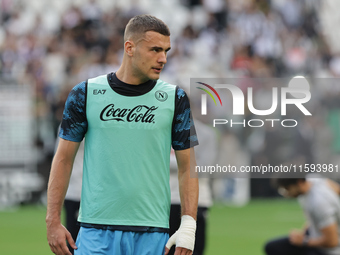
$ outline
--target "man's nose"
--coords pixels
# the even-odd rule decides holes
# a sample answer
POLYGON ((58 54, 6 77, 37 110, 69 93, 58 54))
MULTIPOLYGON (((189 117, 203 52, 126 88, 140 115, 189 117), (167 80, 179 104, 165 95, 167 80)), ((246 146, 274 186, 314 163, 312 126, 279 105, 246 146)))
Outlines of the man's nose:
POLYGON ((158 57, 158 62, 161 63, 165 64, 167 61, 167 56, 166 52, 160 52, 159 59, 158 57))

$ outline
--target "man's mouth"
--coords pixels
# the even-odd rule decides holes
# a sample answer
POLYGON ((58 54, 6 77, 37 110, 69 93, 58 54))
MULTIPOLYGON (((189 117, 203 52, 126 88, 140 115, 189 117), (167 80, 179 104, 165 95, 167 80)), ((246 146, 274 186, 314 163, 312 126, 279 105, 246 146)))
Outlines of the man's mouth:
POLYGON ((154 67, 152 68, 155 72, 159 73, 163 70, 162 69, 161 67, 156 68, 158 67, 154 67))

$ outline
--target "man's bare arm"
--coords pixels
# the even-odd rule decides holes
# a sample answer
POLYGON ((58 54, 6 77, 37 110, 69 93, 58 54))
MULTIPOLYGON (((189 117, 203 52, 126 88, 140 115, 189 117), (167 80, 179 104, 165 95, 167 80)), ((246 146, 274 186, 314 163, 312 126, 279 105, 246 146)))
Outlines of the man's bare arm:
POLYGON ((192 176, 194 173, 196 164, 194 152, 194 148, 183 150, 175 151, 177 161, 178 169, 178 175, 179 187, 181 203, 181 212, 182 216, 181 225, 177 232, 170 237, 165 249, 165 255, 168 254, 169 250, 173 244, 177 244, 176 245, 175 255, 191 255, 193 251, 195 240, 196 223, 198 200, 198 177, 192 176))
POLYGON ((75 243, 70 234, 62 224, 60 218, 65 195, 66 194, 72 170, 73 162, 80 143, 60 139, 57 151, 52 162, 52 165, 49 179, 47 197, 47 213, 46 217, 47 237, 52 252, 59 255, 65 255, 63 254, 71 255, 66 244, 66 239, 72 247, 76 249, 75 243))
POLYGON ((307 245, 313 247, 318 247, 329 248, 336 247, 338 244, 338 228, 336 223, 335 223, 321 229, 321 236, 318 238, 312 238, 308 240, 307 245))
POLYGON ((192 217, 196 220, 197 212, 199 187, 198 184, 198 178, 192 178, 195 176, 190 176, 190 173, 194 174, 195 172, 196 161, 195 159, 194 148, 190 148, 185 150, 175 151, 178 167, 178 175, 179 187, 181 203, 181 215, 188 215, 192 217))

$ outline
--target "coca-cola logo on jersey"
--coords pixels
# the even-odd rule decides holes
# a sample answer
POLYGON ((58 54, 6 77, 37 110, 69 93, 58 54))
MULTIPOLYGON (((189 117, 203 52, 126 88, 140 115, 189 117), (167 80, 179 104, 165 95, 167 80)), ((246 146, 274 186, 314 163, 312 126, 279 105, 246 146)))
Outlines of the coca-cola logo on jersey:
POLYGON ((138 105, 131 109, 121 108, 117 107, 116 108, 114 104, 108 104, 102 111, 100 115, 100 119, 103 121, 107 121, 114 120, 120 122, 120 121, 149 123, 155 123, 154 120, 155 115, 152 113, 159 107, 151 106, 151 107, 144 105, 138 105))

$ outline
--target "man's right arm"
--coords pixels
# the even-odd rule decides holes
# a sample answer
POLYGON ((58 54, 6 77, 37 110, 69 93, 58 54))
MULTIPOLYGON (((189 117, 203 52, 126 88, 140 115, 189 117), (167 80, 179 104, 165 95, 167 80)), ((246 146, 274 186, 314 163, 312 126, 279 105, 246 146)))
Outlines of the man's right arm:
POLYGON ((46 220, 47 228, 47 238, 52 252, 59 255, 71 255, 66 245, 66 239, 72 247, 76 249, 75 244, 70 234, 61 223, 60 217, 65 196, 68 186, 74 160, 79 146, 85 135, 88 125, 86 115, 86 82, 81 82, 72 89, 66 101, 59 135, 60 139, 58 147, 52 163, 48 187, 48 191, 47 195, 48 199, 46 220))
POLYGON ((67 190, 72 168, 73 162, 80 143, 66 140, 61 138, 59 143, 58 148, 53 160, 49 179, 47 197, 47 213, 46 217, 47 237, 52 252, 59 255, 65 255, 63 254, 71 255, 66 244, 66 239, 73 248, 76 249, 75 243, 70 234, 62 224, 60 217, 65 196, 67 190))

